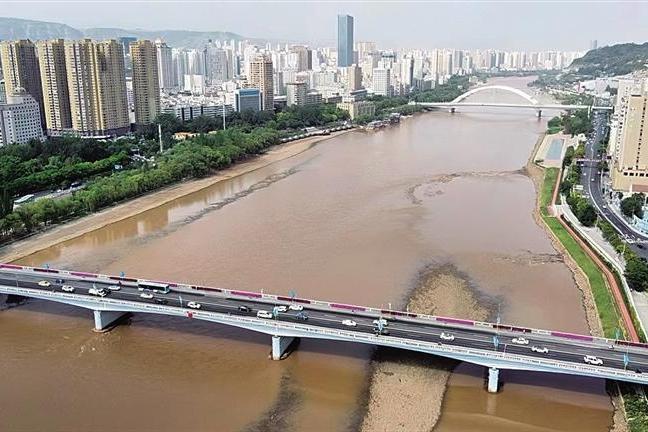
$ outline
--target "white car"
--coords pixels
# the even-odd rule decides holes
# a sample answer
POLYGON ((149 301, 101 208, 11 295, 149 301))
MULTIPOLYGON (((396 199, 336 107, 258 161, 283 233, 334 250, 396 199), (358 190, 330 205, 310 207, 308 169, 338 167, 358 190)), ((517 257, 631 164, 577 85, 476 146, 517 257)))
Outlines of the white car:
POLYGON ((287 310, 288 310, 286 306, 282 305, 278 306, 275 306, 275 307, 278 313, 279 312, 287 312, 287 310))
POLYGON ((75 287, 68 285, 62 285, 61 289, 65 292, 73 292, 75 291, 75 287))
POLYGON ((50 282, 45 280, 42 280, 38 282, 38 286, 43 287, 48 287, 52 284, 50 282))
POLYGON ((144 299, 152 299, 154 297, 153 294, 149 293, 143 293, 139 295, 141 296, 140 297, 144 299))
POLYGON ((257 318, 273 319, 273 315, 271 312, 263 310, 261 310, 257 312, 257 318))
POLYGON ((188 307, 194 309, 199 309, 201 308, 201 304, 193 301, 191 301, 187 303, 187 305, 188 307))
POLYGON ((303 306, 301 305, 295 304, 291 304, 289 307, 290 310, 297 311, 301 311, 303 310, 303 306))
POLYGON ((121 287, 117 285, 111 285, 107 287, 108 290, 113 291, 117 291, 121 290, 121 287))
POLYGON ((448 341, 452 341, 455 339, 454 335, 447 333, 443 332, 440 334, 440 338, 443 340, 448 341))
POLYGON ((99 289, 95 288, 90 288, 88 291, 89 294, 92 295, 101 297, 105 297, 108 293, 107 291, 102 288, 99 289))
POLYGON ((383 318, 378 318, 380 319, 373 320, 373 324, 377 326, 380 324, 381 325, 385 327, 388 326, 388 322, 387 320, 383 318))
POLYGON ((512 342, 519 345, 527 345, 529 344, 529 340, 524 338, 525 337, 517 337, 512 339, 512 342))
POLYGON ((603 364, 603 360, 595 356, 590 355, 586 355, 585 357, 584 355, 584 362, 589 364, 596 365, 601 365, 603 364))
POLYGON ((346 326, 352 327, 356 327, 357 325, 358 324, 354 321, 349 319, 346 319, 342 321, 342 324, 346 326))
POLYGON ((533 346, 532 345, 531 350, 538 353, 545 354, 549 353, 549 352, 548 348, 539 346, 533 346))

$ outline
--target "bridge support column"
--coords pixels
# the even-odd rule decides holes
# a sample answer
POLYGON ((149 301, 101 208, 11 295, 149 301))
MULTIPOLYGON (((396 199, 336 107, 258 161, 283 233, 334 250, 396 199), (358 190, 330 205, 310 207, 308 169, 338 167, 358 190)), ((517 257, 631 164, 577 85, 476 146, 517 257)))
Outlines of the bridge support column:
POLYGON ((448 111, 450 112, 448 113, 453 113, 453 114, 455 113, 455 109, 457 108, 453 107, 450 107, 448 111))
POLYGON ((272 360, 280 360, 286 357, 288 351, 290 347, 294 342, 298 341, 299 338, 290 337, 282 336, 272 336, 272 360))
POLYGON ((99 332, 104 332, 108 331, 113 328, 118 321, 128 314, 127 312, 113 311, 104 311, 94 310, 94 318, 95 326, 94 331, 99 332))
POLYGON ((491 367, 490 369, 489 367, 487 388, 489 393, 497 393, 499 385, 499 371, 497 368, 491 367))
POLYGON ((542 117, 542 110, 537 110, 537 117, 540 118, 542 117))

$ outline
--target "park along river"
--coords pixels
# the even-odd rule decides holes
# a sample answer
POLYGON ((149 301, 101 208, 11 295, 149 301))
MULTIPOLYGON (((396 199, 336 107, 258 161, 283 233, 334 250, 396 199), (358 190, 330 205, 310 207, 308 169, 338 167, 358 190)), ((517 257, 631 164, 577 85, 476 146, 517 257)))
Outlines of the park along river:
MULTIPOLYGON (((376 132, 353 132, 322 142, 304 153, 221 183, 22 259, 20 263, 127 275, 273 293, 367 305, 402 308, 422 269, 450 265, 469 280, 472 287, 500 309, 503 322, 588 333, 581 298, 570 271, 558 258, 546 233, 532 219, 536 195, 531 180, 520 172, 547 123, 532 111, 463 109, 454 114, 440 111, 405 119, 400 126, 376 132)), ((140 314, 106 334, 93 333, 90 311, 43 301, 34 300, 0 312, 0 429, 19 431, 112 431, 116 430, 187 431, 289 430, 336 431, 353 430, 362 411, 373 347, 304 339, 287 360, 269 361, 270 337, 230 327, 178 318, 140 314)), ((504 390, 493 396, 484 390, 484 368, 461 364, 450 379, 436 431, 606 431, 611 423, 612 406, 603 381, 566 376, 503 371, 504 390)), ((522 101, 517 96, 498 93, 473 95, 472 100, 522 101)), ((505 78, 491 81, 524 89, 529 78, 505 78)))

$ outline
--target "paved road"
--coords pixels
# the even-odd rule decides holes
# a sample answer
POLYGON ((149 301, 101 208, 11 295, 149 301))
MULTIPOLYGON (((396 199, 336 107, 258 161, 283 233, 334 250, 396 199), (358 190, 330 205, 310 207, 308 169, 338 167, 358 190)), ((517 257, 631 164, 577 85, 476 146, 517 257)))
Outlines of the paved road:
MULTIPOLYGON (((555 336, 527 333, 523 336, 530 341, 527 345, 519 345, 512 342, 512 338, 519 337, 520 333, 498 331, 494 329, 446 324, 434 321, 390 317, 387 329, 390 336, 510 353, 532 357, 539 357, 570 362, 584 365, 583 356, 590 354, 602 359, 606 368, 626 369, 640 373, 648 373, 648 349, 614 344, 610 345, 601 341, 582 341, 559 338, 555 336), (441 332, 454 336, 454 341, 445 341, 440 338, 441 332), (538 353, 530 349, 534 346, 547 348, 549 353, 538 353), (624 366, 624 356, 628 356, 628 364, 624 366), (493 337, 497 337, 498 343, 496 348, 493 337)), ((150 302, 190 310, 187 303, 192 301, 202 305, 199 310, 245 316, 255 316, 259 310, 271 311, 275 305, 291 306, 291 302, 274 302, 226 297, 208 292, 189 293, 172 290, 168 294, 154 293, 151 299, 141 297, 142 293, 136 286, 123 284, 119 290, 110 292, 108 297, 135 302, 150 302)), ((303 311, 290 310, 277 314, 276 319, 280 321, 296 322, 314 326, 374 334, 377 326, 372 322, 378 316, 369 316, 351 311, 337 311, 309 305, 303 305, 303 311), (341 321, 350 319, 356 323, 355 327, 345 326, 341 321), (307 319, 300 318, 299 314, 305 314, 307 319)), ((60 292, 62 283, 56 282, 58 275, 24 274, 0 269, 0 285, 60 292), (47 280, 52 284, 48 287, 39 286, 38 281, 47 280)), ((75 287, 74 295, 90 296, 89 291, 93 286, 107 288, 111 283, 80 280, 69 280, 64 283, 75 287)))
MULTIPOLYGON (((648 246, 641 243, 648 240, 648 236, 642 236, 628 226, 626 222, 618 215, 609 208, 603 197, 601 184, 602 178, 602 173, 598 166, 598 162, 584 162, 581 177, 581 183, 589 198, 599 214, 607 220, 622 236, 631 241, 630 246, 638 255, 648 259, 648 246)), ((592 160, 600 160, 601 158, 598 149, 600 142, 604 139, 607 120, 607 113, 599 111, 593 111, 593 117, 594 131, 586 143, 585 148, 585 159, 592 160)))

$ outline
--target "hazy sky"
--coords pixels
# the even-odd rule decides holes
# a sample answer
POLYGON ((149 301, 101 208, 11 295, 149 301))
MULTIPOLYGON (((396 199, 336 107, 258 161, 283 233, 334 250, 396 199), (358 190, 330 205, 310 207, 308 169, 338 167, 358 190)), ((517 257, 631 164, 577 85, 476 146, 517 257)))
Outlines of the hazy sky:
POLYGON ((431 47, 524 49, 588 49, 590 39, 597 39, 600 45, 631 41, 638 42, 648 41, 648 3, 520 2, 302 2, 195 2, 73 1, 67 2, 50 0, 37 2, 0 0, 0 15, 65 23, 77 28, 102 27, 139 28, 143 29, 226 30, 250 37, 273 38, 333 44, 336 36, 336 14, 349 13, 355 17, 355 40, 373 40, 382 48, 431 47))

